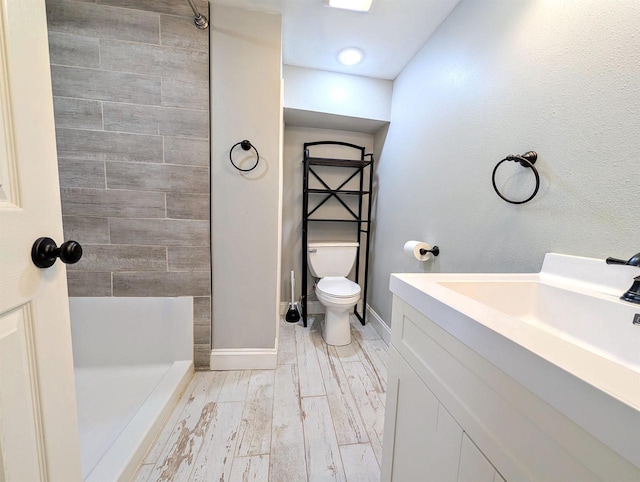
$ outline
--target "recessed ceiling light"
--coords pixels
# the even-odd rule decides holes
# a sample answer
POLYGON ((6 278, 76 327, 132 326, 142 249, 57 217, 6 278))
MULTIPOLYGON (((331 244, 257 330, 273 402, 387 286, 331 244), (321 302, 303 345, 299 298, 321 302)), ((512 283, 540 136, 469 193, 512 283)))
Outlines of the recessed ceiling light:
POLYGON ((364 57, 364 53, 361 49, 353 47, 349 47, 342 50, 338 53, 338 59, 342 64, 350 66, 358 64, 362 61, 364 57))
POLYGON ((356 11, 366 12, 370 10, 373 0, 323 0, 325 5, 327 5, 331 7, 356 11))

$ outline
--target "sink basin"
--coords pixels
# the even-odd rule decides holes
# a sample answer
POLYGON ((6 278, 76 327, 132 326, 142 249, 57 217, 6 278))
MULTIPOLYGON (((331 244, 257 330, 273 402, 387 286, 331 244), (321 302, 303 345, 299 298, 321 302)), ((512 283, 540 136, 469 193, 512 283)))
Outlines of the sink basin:
POLYGON ((634 370, 640 373, 640 326, 633 324, 634 316, 640 313, 640 305, 635 305, 596 293, 582 293, 544 283, 544 281, 477 281, 462 281, 438 282, 439 285, 502 313, 557 336, 634 370))

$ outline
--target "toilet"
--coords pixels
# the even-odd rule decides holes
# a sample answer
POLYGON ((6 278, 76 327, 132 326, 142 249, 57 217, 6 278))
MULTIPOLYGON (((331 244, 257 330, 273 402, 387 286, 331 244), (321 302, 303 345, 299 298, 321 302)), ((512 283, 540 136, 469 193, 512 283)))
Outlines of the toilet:
POLYGON ((360 286, 345 277, 350 273, 356 258, 358 247, 358 242, 310 242, 308 246, 308 264, 312 275, 317 278, 321 278, 317 284, 315 293, 319 301, 325 308, 325 319, 322 329, 322 334, 326 343, 330 345, 346 345, 351 343, 349 312, 360 299, 361 290, 360 286))

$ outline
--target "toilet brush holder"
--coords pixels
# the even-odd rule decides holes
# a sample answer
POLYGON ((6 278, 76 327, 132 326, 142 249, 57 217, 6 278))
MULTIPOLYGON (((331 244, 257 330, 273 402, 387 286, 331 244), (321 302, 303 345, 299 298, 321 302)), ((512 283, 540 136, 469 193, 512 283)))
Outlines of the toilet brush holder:
POLYGON ((295 278, 294 271, 291 271, 291 301, 289 304, 285 317, 285 321, 292 323, 297 323, 301 317, 297 305, 294 300, 294 296, 295 278))

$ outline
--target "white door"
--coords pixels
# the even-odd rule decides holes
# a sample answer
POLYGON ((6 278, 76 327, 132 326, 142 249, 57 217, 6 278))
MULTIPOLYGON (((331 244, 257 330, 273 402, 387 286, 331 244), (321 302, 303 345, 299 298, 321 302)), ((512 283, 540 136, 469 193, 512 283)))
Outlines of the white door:
POLYGON ((35 268, 30 257, 31 246, 38 237, 45 236, 62 243, 62 232, 45 8, 44 0, 0 0, 0 482, 29 482, 42 480, 68 482, 81 480, 80 457, 65 267, 59 260, 49 269, 35 268))

